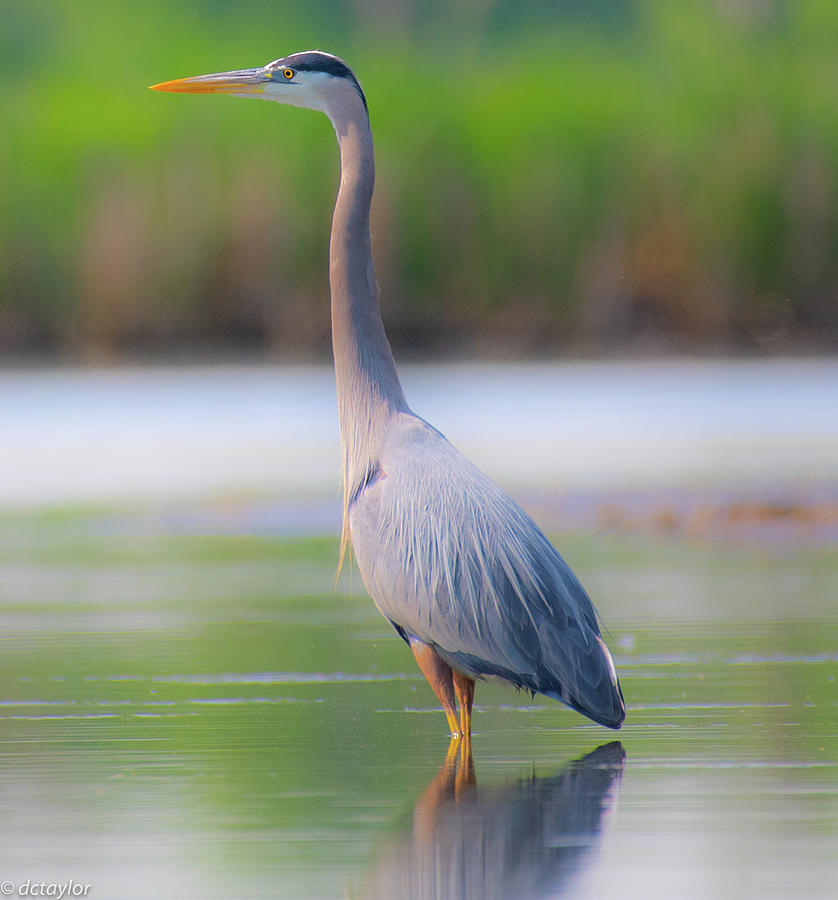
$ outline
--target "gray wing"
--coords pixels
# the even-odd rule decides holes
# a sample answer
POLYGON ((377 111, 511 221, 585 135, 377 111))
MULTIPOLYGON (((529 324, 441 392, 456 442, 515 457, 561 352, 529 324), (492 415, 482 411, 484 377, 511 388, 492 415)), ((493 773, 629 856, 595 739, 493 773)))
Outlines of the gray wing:
POLYGON ((416 638, 435 647, 452 666, 475 676, 497 675, 519 687, 559 699, 602 724, 618 728, 626 713, 613 663, 602 640, 594 606, 577 578, 530 517, 427 423, 409 414, 395 416, 376 468, 351 505, 350 522, 353 545, 363 579, 377 606, 405 638, 416 638))

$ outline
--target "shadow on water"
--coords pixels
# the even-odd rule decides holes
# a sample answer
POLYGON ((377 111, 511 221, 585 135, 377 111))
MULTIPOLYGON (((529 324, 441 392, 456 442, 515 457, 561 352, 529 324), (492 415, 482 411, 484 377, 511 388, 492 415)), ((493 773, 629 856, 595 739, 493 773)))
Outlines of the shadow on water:
POLYGON ((537 898, 560 895, 575 884, 577 876, 593 861, 606 813, 615 803, 626 758, 622 743, 615 741, 603 745, 580 759, 570 762, 550 777, 533 777, 511 785, 478 788, 470 745, 452 743, 443 766, 415 806, 411 824, 400 834, 382 844, 357 896, 368 898, 424 898, 470 900, 474 898, 537 898))

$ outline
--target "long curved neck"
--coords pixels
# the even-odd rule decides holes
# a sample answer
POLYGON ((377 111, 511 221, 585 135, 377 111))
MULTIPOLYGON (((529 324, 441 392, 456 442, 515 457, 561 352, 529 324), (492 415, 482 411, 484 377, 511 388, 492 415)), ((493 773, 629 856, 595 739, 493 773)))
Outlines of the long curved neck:
POLYGON ((328 111, 339 140, 341 167, 340 185, 333 217, 330 248, 331 322, 343 460, 344 506, 344 542, 348 535, 348 507, 375 466, 386 427, 393 414, 407 409, 391 350, 381 319, 370 240, 369 218, 374 182, 374 156, 372 138, 367 112, 360 98, 354 92, 328 111))

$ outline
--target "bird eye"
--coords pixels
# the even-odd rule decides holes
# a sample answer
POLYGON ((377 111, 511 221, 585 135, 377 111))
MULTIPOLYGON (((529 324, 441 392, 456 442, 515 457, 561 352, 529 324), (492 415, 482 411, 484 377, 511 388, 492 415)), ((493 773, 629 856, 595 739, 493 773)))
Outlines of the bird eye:
POLYGON ((283 76, 289 80, 293 78, 295 74, 294 70, 286 67, 283 71, 283 76))

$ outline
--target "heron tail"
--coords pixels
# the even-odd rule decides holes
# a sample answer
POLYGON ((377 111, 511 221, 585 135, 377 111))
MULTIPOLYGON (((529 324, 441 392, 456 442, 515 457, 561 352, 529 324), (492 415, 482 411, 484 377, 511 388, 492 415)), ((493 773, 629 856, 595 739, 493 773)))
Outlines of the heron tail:
POLYGON ((571 690, 540 689, 540 693, 562 702, 601 725, 614 729, 620 729, 626 717, 626 708, 620 684, 611 655, 601 638, 595 635, 596 645, 591 658, 599 658, 601 676, 579 683, 571 690))

